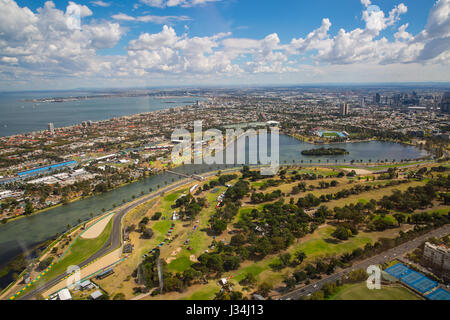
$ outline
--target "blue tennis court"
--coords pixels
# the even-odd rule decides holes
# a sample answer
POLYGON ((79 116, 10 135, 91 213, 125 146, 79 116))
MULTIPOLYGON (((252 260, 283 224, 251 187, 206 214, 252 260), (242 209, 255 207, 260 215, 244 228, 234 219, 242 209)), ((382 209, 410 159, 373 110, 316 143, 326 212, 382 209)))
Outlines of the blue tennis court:
POLYGON ((385 270, 389 274, 399 279, 404 283, 409 286, 421 293, 425 293, 436 287, 439 284, 420 273, 410 269, 406 266, 400 263, 399 263, 385 270))
POLYGON ((428 295, 426 297, 431 300, 441 300, 450 301, 450 293, 447 291, 441 288, 440 288, 428 295))
POLYGON ((428 278, 424 276, 421 279, 416 281, 410 285, 410 286, 414 288, 418 291, 422 293, 425 293, 436 287, 438 284, 437 282, 433 281, 428 278))
POLYGON ((385 270, 385 272, 397 278, 400 278, 410 273, 413 270, 411 270, 407 267, 404 265, 400 263, 397 264, 385 270))
POLYGON ((421 280, 424 276, 418 272, 412 271, 405 275, 406 276, 401 277, 401 280, 408 285, 412 285, 413 284, 417 281, 421 280))

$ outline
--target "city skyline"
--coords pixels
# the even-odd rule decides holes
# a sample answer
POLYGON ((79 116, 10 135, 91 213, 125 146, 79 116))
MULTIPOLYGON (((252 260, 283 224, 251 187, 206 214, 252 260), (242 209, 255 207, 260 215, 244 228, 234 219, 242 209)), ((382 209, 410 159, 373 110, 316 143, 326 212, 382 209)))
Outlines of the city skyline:
POLYGON ((25 1, 1 0, 0 6, 0 91, 88 88, 202 85, 256 85, 342 83, 449 82, 450 30, 450 0, 441 0, 428 2, 380 0, 354 0, 338 4, 323 0, 315 4, 285 1, 285 5, 262 1, 256 6, 244 1, 185 0, 181 1, 145 0, 123 3, 112 1, 38 1, 31 3, 25 1), (76 22, 78 14, 81 18, 79 28, 76 22))

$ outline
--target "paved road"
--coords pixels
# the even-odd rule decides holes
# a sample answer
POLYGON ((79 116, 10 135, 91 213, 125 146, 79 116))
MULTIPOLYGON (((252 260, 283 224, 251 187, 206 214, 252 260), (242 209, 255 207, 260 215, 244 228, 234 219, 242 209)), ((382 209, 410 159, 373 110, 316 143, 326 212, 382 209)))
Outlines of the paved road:
MULTIPOLYGON (((146 196, 117 209, 113 217, 113 229, 107 241, 103 247, 93 255, 78 265, 81 268, 93 261, 104 256, 120 247, 122 243, 122 218, 131 210, 144 203, 159 197, 163 193, 169 192, 182 186, 196 181, 195 179, 189 178, 167 187, 155 193, 146 196)), ((51 280, 37 288, 36 288, 20 297, 19 300, 26 300, 33 299, 38 294, 46 291, 60 282, 67 274, 64 273, 51 280)), ((202 174, 203 177, 207 177, 215 175, 216 171, 202 174)), ((238 170, 240 168, 232 168, 230 169, 222 170, 222 172, 230 172, 238 170)))
POLYGON ((341 278, 346 274, 354 270, 361 269, 365 269, 371 265, 376 265, 391 261, 400 256, 419 246, 422 242, 431 237, 442 237, 450 233, 450 225, 445 225, 445 226, 430 232, 401 245, 396 247, 358 263, 353 265, 353 266, 336 273, 304 287, 300 288, 282 296, 281 300, 297 300, 303 296, 308 295, 320 289, 326 283, 333 282, 341 278))
MULTIPOLYGON (((162 189, 157 192, 141 198, 118 209, 113 216, 113 229, 108 240, 102 248, 89 258, 78 265, 80 268, 101 257, 102 257, 120 247, 122 243, 122 219, 129 211, 146 202, 154 199, 158 197, 163 193, 169 192, 182 186, 196 181, 192 179, 187 179, 162 189)), ((44 284, 36 288, 20 297, 19 300, 28 300, 33 298, 38 294, 46 291, 61 281, 67 274, 65 273, 58 276, 44 284)), ((203 177, 215 176, 216 172, 204 173, 203 177)), ((222 170, 222 172, 230 172, 238 170, 240 168, 234 168, 222 170)), ((319 286, 321 282, 327 279, 323 279, 316 284, 319 286)), ((295 292, 288 295, 287 298, 291 295, 296 296, 295 292)), ((306 290, 307 287, 303 288, 306 290)), ((430 237, 428 236, 424 238, 430 237)), ((304 295, 302 294, 298 296, 304 295)))
MULTIPOLYGON (((122 243, 122 218, 131 210, 142 204, 158 197, 163 193, 169 192, 186 184, 191 183, 196 180, 190 179, 182 181, 160 190, 160 191, 139 199, 120 208, 116 211, 113 217, 113 229, 107 241, 102 248, 89 258, 78 265, 80 268, 99 258, 104 256, 120 247, 122 243)), ((23 295, 18 299, 27 300, 34 298, 38 294, 46 291, 60 282, 67 274, 64 273, 35 289, 23 295)), ((216 173, 207 173, 203 176, 210 176, 216 173)))

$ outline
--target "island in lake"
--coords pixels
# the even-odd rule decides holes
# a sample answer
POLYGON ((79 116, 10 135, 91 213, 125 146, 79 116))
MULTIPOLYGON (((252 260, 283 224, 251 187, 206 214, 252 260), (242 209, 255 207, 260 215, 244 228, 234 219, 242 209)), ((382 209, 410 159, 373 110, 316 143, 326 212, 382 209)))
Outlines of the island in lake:
POLYGON ((350 153, 346 150, 341 148, 321 148, 317 149, 304 150, 300 153, 303 155, 312 156, 325 156, 344 155, 348 154, 350 153))

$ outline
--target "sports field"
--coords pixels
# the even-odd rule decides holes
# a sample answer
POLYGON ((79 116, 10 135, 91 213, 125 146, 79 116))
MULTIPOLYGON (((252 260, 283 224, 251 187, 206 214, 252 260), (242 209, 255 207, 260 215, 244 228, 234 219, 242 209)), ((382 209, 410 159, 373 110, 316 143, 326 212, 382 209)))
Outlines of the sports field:
POLYGON ((407 289, 403 287, 399 286, 384 286, 379 290, 369 290, 365 283, 359 283, 357 284, 347 285, 334 296, 331 300, 422 300, 421 298, 407 289))

